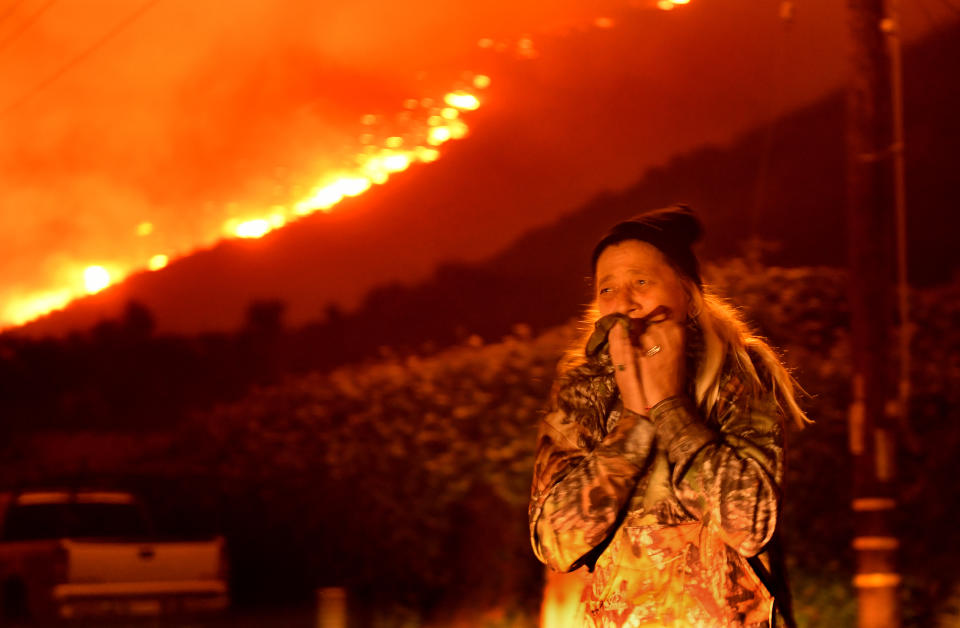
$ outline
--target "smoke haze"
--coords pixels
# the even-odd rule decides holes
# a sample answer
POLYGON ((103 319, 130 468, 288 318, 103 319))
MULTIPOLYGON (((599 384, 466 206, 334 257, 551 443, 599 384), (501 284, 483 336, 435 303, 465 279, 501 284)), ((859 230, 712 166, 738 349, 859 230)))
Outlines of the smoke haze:
MULTIPOLYGON (((787 28, 771 3, 695 1, 668 13, 655 10, 653 2, 518 2, 454 3, 437 0, 399 3, 371 0, 331 2, 200 2, 160 0, 86 56, 86 52, 143 5, 126 0, 66 0, 55 4, 26 0, 0 22, 0 251, 0 304, 31 294, 76 286, 84 267, 93 263, 132 269, 159 252, 173 256, 211 245, 223 234, 223 222, 298 200, 322 174, 352 165, 361 133, 401 133, 405 100, 439 97, 475 72, 488 73, 494 81, 474 134, 493 124, 512 125, 516 145, 476 176, 481 189, 463 207, 462 225, 433 261, 452 255, 470 259, 491 253, 520 232, 553 217, 600 190, 627 185, 646 167, 700 143, 728 141, 735 132, 816 97, 840 82, 846 71, 844 13, 834 0, 798 2, 796 22, 787 28), (517 42, 529 34, 537 55, 517 55, 517 42), (363 126, 361 118, 377 113, 377 126, 363 126), (598 27, 598 17, 610 17, 615 28, 598 27), (481 50, 482 37, 501 47, 481 50), (43 80, 63 73, 38 90, 43 80)), ((906 15, 905 20, 913 35, 933 26, 924 15, 906 15)))

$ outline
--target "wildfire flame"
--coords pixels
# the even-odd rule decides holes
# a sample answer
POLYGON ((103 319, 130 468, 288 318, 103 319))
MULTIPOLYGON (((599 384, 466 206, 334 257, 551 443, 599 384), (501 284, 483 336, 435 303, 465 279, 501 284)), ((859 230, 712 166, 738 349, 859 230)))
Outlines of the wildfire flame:
POLYGON ((691 0, 658 0, 657 7, 662 10, 667 11, 673 10, 676 6, 689 4, 691 0))
MULTIPOLYGON (((468 135, 468 127, 460 118, 461 111, 473 111, 479 108, 481 103, 477 95, 464 89, 445 94, 443 100, 448 106, 429 116, 427 121, 429 128, 423 137, 407 138, 395 135, 385 138, 382 147, 357 157, 358 166, 354 170, 331 174, 314 187, 307 197, 294 203, 289 207, 277 207, 269 217, 227 222, 224 227, 228 235, 245 238, 259 238, 297 218, 319 211, 329 211, 345 198, 359 196, 375 185, 386 183, 392 175, 407 170, 413 163, 430 163, 439 158, 439 151, 435 148, 453 139, 460 139, 468 135)), ((479 75, 472 79, 474 89, 483 89, 490 85, 490 77, 479 75)), ((361 120, 366 126, 377 123, 377 116, 369 114, 361 120)), ((404 105, 409 109, 422 105, 424 101, 408 100, 404 105)), ((425 99, 427 106, 432 105, 433 100, 425 99)), ((361 139, 370 140, 369 133, 361 139)))
MULTIPOLYGON (((345 198, 360 196, 374 185, 385 184, 391 176, 404 171, 416 163, 431 163, 440 157, 439 147, 449 141, 466 137, 470 129, 461 117, 462 112, 473 112, 482 105, 477 93, 491 85, 491 77, 479 74, 471 77, 469 87, 461 87, 439 98, 409 99, 403 104, 407 110, 422 108, 427 117, 426 124, 404 136, 392 135, 383 139, 380 146, 373 145, 373 133, 361 134, 361 144, 366 144, 364 151, 355 157, 355 168, 329 174, 321 179, 306 196, 287 205, 270 207, 263 215, 231 218, 224 222, 220 238, 259 238, 298 219, 318 211, 328 212, 345 198)), ((143 270, 156 271, 167 266, 175 252, 156 252, 138 265, 111 264, 110 270, 101 265, 89 265, 77 271, 71 287, 56 291, 35 294, 8 304, 3 312, 0 325, 20 325, 66 305, 75 298, 99 292, 134 272, 143 270)), ((135 235, 145 238, 156 232, 155 225, 144 220, 136 226, 135 235)), ((369 114, 360 119, 362 124, 369 127, 377 123, 380 116, 369 114)))
MULTIPOLYGON (((463 113, 475 111, 483 104, 477 93, 490 87, 491 78, 483 73, 469 76, 467 82, 438 98, 407 99, 404 103, 405 115, 418 111, 426 116, 405 133, 394 133, 377 142, 373 129, 383 117, 373 114, 363 116, 360 123, 368 129, 358 137, 365 149, 355 157, 355 167, 327 174, 302 198, 287 205, 277 205, 257 215, 234 216, 224 222, 218 236, 208 240, 208 245, 224 238, 259 238, 298 219, 318 211, 329 212, 344 199, 361 195, 373 186, 386 183, 392 175, 403 172, 416 163, 431 163, 440 157, 439 148, 447 142, 464 138, 469 134, 469 126, 462 120, 463 113)), ((108 267, 100 264, 81 266, 66 277, 67 288, 37 293, 7 303, 0 316, 0 327, 20 325, 65 306, 75 298, 97 293, 135 272, 144 270, 156 271, 166 267, 173 258, 189 254, 192 250, 167 250, 145 255, 140 263, 111 263, 108 267)), ((496 52, 512 52, 518 59, 534 59, 540 56, 530 35, 524 35, 513 41, 500 41, 485 37, 477 42, 478 47, 496 52)), ((645 0, 664 12, 689 4, 690 0, 645 0)), ((141 221, 133 232, 145 240, 158 230, 151 221, 141 221)), ((599 16, 592 23, 598 29, 613 29, 617 24, 610 16, 599 16)))
POLYGON ((94 294, 101 291, 106 288, 111 284, 111 277, 109 272, 102 266, 96 265, 92 265, 85 269, 83 275, 85 291, 89 294, 94 294))

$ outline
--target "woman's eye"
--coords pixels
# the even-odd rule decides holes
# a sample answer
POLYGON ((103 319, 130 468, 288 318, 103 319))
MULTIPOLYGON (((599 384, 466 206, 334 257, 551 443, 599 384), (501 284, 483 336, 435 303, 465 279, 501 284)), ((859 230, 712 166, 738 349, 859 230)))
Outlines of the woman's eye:
POLYGON ((636 285, 644 285, 646 284, 646 280, 644 279, 638 279, 636 280, 635 281, 636 285))
POLYGON ((612 288, 608 287, 604 287, 599 290, 599 294, 607 294, 612 293, 612 288))

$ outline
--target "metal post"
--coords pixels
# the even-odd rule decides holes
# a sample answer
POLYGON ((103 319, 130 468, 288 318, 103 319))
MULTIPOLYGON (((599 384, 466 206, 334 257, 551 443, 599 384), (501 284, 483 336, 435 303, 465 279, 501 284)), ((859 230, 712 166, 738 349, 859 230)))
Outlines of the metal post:
POLYGON ((896 475, 894 430, 897 389, 892 365, 895 354, 891 341, 893 298, 891 279, 896 276, 894 258, 897 245, 895 222, 894 156, 900 148, 895 142, 892 126, 893 112, 890 63, 884 32, 888 25, 883 0, 848 0, 853 49, 853 69, 847 94, 848 112, 848 217, 850 268, 850 298, 854 373, 853 402, 850 411, 850 447, 854 462, 854 496, 852 507, 855 520, 854 546, 857 562, 854 585, 857 589, 859 628, 900 628, 899 575, 896 563, 899 542, 893 531, 893 513, 896 506, 894 480, 896 475))

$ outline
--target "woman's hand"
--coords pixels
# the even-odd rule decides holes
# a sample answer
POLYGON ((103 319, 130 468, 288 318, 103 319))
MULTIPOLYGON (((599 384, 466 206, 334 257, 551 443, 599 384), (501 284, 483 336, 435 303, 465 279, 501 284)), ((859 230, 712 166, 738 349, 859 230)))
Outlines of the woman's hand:
POLYGON ((635 352, 639 357, 640 378, 648 407, 652 407, 666 398, 683 394, 685 390, 685 342, 686 330, 684 325, 670 318, 657 321, 651 321, 640 338, 640 347, 635 348, 635 352))
POLYGON ((646 415, 648 406, 641 379, 638 352, 631 340, 630 334, 624 325, 619 322, 610 329, 608 336, 610 354, 615 371, 616 381, 624 407, 639 414, 646 415))
POLYGON ((614 366, 617 385, 625 407, 640 414, 647 414, 650 408, 666 398, 683 394, 685 387, 685 327, 670 317, 668 312, 648 319, 644 332, 639 337, 630 335, 624 325, 617 323, 609 332, 610 355, 614 366))

